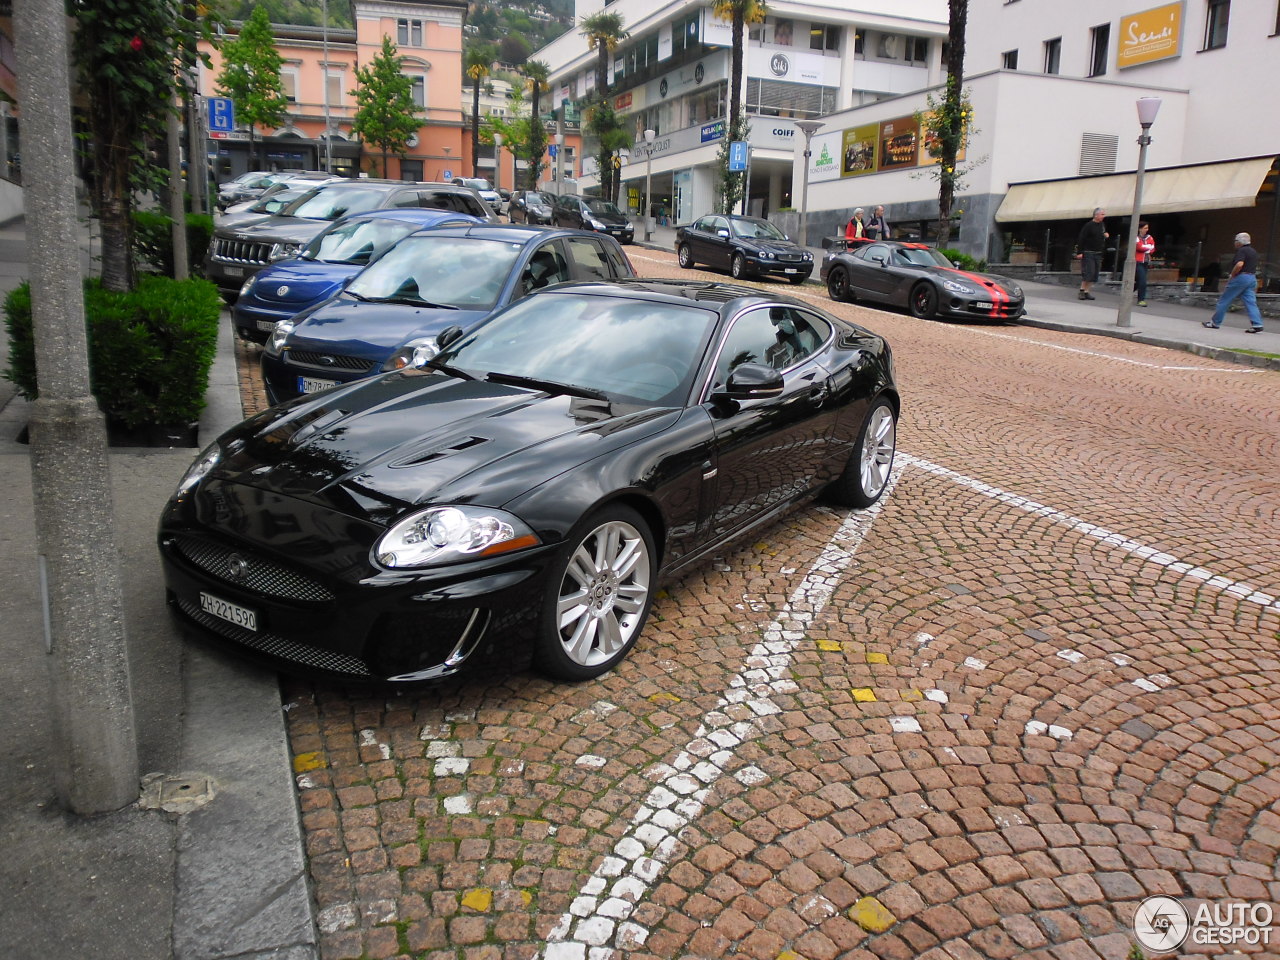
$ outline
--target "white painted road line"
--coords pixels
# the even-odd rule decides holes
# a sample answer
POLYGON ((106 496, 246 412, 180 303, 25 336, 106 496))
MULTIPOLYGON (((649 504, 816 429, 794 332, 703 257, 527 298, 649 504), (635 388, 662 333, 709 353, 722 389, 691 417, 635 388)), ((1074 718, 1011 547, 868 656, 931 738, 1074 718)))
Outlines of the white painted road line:
MULTIPOLYGON (((660 875, 676 847, 680 831, 701 814, 712 786, 725 774, 737 746, 757 733, 760 718, 782 712, 770 695, 798 690, 789 673, 794 649, 829 602, 853 556, 895 487, 902 468, 895 465, 883 497, 870 509, 847 515, 780 612, 764 629, 764 639, 751 650, 740 673, 733 678, 712 711, 705 715, 696 735, 669 767, 662 763, 646 771, 646 778, 657 781, 635 813, 630 824, 548 936, 545 960, 584 960, 590 955, 610 956, 610 949, 637 949, 645 943, 649 931, 628 919, 660 875)), ((748 767, 736 775, 744 782, 755 782, 760 773, 748 767)))
POLYGON ((944 467, 899 451, 896 456, 896 463, 914 466, 942 477, 1025 512, 1043 517, 1053 523, 1068 527, 1148 562, 1159 565, 1186 578, 1203 581, 1208 587, 1233 595, 1244 601, 1280 611, 1280 599, 1248 584, 1230 579, 1193 564, 1182 561, 1157 549, 1072 515, 959 473, 944 467))

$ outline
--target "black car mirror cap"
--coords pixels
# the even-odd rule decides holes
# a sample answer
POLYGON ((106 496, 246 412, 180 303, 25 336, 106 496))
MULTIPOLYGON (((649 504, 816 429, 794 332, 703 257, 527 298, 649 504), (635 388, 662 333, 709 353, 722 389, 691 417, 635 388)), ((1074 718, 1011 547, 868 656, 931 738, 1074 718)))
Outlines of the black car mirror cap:
POLYGON ((754 363, 743 363, 734 368, 729 375, 723 388, 714 392, 713 399, 723 399, 736 401, 773 398, 781 395, 784 389, 784 381, 780 372, 767 365, 754 363))
POLYGON ((886 258, 880 255, 876 255, 870 258, 874 262, 879 263, 882 267, 888 265, 886 258))
POLYGON ((438 348, 442 351, 462 337, 464 331, 462 327, 458 325, 451 325, 440 332, 436 337, 436 341, 438 348))

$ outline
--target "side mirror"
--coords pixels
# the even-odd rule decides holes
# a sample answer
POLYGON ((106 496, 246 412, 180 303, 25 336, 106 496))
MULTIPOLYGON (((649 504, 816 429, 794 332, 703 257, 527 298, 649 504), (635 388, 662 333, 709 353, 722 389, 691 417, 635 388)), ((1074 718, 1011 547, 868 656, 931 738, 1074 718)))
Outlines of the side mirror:
POLYGON ((460 339, 464 332, 461 326, 455 325, 451 325, 439 333, 436 337, 436 342, 440 350, 445 349, 453 343, 460 339))
POLYGON ((780 396, 784 388, 784 381, 780 372, 766 365, 754 363, 743 363, 732 370, 723 389, 713 393, 713 399, 725 399, 737 401, 755 399, 765 399, 780 396))
POLYGON ((877 254, 869 258, 874 262, 879 263, 882 267, 887 265, 886 259, 882 256, 877 254))
POLYGON ((958 261, 952 261, 952 266, 956 268, 960 268, 962 264, 958 261))
POLYGON ((730 237, 730 233, 728 229, 721 228, 716 231, 716 235, 721 238, 725 238, 726 239, 730 237))

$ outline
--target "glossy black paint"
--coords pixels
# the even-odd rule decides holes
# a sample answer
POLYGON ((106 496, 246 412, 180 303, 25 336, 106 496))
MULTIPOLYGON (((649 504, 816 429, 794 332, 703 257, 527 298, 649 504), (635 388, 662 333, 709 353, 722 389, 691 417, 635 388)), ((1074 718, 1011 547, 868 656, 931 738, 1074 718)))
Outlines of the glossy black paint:
POLYGON ((945 317, 996 320, 1015 320, 1025 312, 1025 294, 1015 280, 998 275, 961 270, 952 266, 928 265, 907 262, 899 255, 901 251, 923 251, 929 249, 920 244, 896 241, 877 241, 852 244, 839 240, 833 242, 822 262, 821 275, 832 299, 882 304, 905 309, 922 318, 945 317))
POLYGON ((637 510, 654 532, 660 579, 669 578, 817 492, 844 469, 872 400, 884 396, 899 405, 888 343, 868 330, 832 317, 803 302, 729 284, 640 281, 563 285, 533 295, 551 311, 559 294, 635 298, 704 310, 710 324, 698 376, 683 403, 665 406, 583 398, 424 371, 388 374, 271 408, 218 438, 223 460, 191 490, 170 500, 161 517, 159 539, 170 604, 179 620, 256 658, 291 670, 378 680, 443 676, 491 656, 520 664, 527 656, 525 633, 546 590, 549 559, 577 522, 604 504, 622 502, 637 510), (535 532, 541 544, 518 552, 429 570, 388 570, 373 561, 373 547, 388 527, 424 504, 476 504, 516 515, 535 532), (803 359, 779 371, 743 364, 719 390, 712 383, 721 343, 741 317, 780 306, 802 312, 829 333, 803 359), (301 580, 329 594, 324 600, 287 599, 237 579, 232 561, 272 572, 271 584, 301 580), (260 629, 249 633, 198 613, 201 591, 257 612, 260 629), (466 637, 462 661, 443 664, 461 636, 466 637))
POLYGON ((801 284, 812 274, 814 264, 811 253, 789 239, 739 236, 739 232, 752 232, 757 224, 764 222, 756 218, 722 215, 707 215, 676 229, 676 250, 681 266, 688 268, 700 263, 727 270, 736 278, 776 276, 801 284))
POLYGON ((631 243, 634 237, 634 225, 619 211, 606 210, 599 206, 599 199, 566 194, 556 196, 552 214, 552 222, 558 226, 605 233, 616 238, 621 243, 631 243))

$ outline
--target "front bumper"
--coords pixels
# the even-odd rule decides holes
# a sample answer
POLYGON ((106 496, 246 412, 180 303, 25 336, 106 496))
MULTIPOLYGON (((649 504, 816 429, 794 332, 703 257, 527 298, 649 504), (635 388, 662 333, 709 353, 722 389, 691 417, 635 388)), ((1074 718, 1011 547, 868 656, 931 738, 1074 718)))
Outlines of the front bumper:
POLYGON ((1016 320, 1025 313, 1025 299, 1007 297, 1003 300, 985 296, 968 296, 943 293, 939 305, 939 313, 954 318, 986 319, 991 320, 1016 320))
POLYGON ((802 275, 806 278, 811 276, 815 265, 813 261, 784 261, 746 256, 746 263, 750 272, 761 275, 782 276, 789 278, 802 275))
POLYGON ((275 324, 282 320, 289 319, 307 308, 311 304, 291 304, 284 308, 271 307, 251 296, 238 298, 232 310, 233 322, 237 332, 242 338, 264 344, 274 330, 275 324))
POLYGON ((373 359, 329 352, 305 346, 301 347, 288 347, 278 356, 263 352, 261 359, 261 370, 269 402, 275 404, 326 388, 322 383, 332 386, 353 382, 379 373, 386 358, 373 359))

